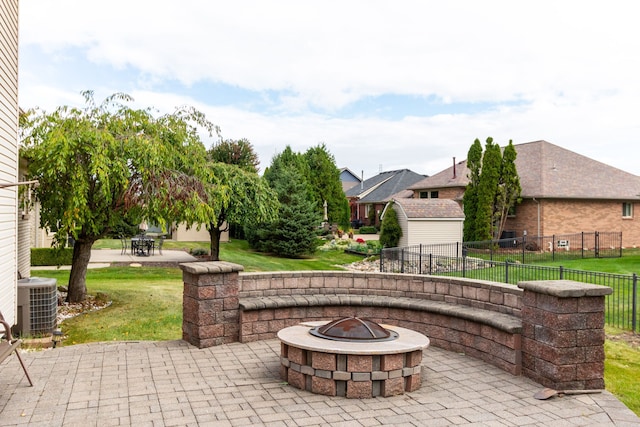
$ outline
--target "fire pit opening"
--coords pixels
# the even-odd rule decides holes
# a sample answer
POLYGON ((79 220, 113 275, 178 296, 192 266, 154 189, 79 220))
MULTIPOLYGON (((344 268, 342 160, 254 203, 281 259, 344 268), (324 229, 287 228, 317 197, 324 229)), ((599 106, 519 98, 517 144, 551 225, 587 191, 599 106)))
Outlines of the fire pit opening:
POLYGON ((346 341, 369 342, 390 341, 398 338, 398 333, 394 331, 386 329, 379 324, 368 319, 356 317, 346 317, 329 322, 324 325, 320 325, 312 328, 309 332, 313 335, 321 338, 339 341, 346 341))

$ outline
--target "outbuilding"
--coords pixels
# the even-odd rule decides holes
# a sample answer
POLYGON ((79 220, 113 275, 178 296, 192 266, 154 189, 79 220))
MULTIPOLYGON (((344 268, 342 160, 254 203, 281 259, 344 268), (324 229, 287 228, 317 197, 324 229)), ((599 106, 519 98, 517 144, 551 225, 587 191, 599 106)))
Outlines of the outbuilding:
POLYGON ((458 242, 463 242, 463 230, 464 214, 460 206, 456 201, 448 199, 429 199, 395 198, 385 206, 384 212, 391 207, 396 211, 399 223, 402 230, 402 236, 399 243, 399 247, 411 246, 422 244, 434 244, 458 242))

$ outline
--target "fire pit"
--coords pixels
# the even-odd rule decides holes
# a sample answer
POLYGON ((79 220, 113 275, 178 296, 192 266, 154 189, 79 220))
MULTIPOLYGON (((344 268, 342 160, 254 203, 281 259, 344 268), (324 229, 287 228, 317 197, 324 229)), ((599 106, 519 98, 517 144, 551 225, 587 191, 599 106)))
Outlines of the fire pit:
POLYGON ((277 334, 281 342, 281 377, 291 385, 314 393, 332 396, 344 396, 348 398, 362 398, 397 395, 416 390, 420 387, 422 351, 429 346, 429 339, 424 335, 411 330, 394 326, 380 325, 370 320, 356 317, 349 317, 327 322, 308 322, 283 329, 277 334))

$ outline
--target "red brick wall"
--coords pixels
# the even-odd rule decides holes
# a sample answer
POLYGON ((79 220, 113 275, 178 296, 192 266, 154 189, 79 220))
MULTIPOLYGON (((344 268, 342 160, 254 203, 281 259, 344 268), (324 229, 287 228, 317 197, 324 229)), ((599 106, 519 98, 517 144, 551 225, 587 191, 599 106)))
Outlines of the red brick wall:
MULTIPOLYGON (((603 232, 622 232, 623 238, 623 247, 640 246, 640 229, 637 217, 640 213, 640 204, 634 204, 634 218, 622 218, 622 201, 597 201, 549 199, 539 200, 540 218, 540 234, 544 236, 598 231, 603 232)), ((508 219, 505 230, 515 230, 517 236, 522 236, 524 230, 527 230, 528 235, 538 235, 538 203, 526 198, 516 209, 516 216, 508 219)))

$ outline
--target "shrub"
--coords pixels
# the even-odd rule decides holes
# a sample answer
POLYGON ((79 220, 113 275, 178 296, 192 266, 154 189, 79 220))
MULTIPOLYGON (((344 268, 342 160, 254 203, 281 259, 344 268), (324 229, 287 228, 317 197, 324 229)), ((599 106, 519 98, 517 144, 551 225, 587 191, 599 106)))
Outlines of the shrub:
POLYGON ((31 248, 31 266, 48 266, 71 265, 72 263, 73 248, 67 248, 59 249, 53 248, 31 248))
POLYGON ((359 234, 376 234, 377 232, 377 230, 375 226, 362 226, 359 230, 359 234))
POLYGON ((393 208, 393 203, 391 202, 385 211, 385 215, 382 222, 380 238, 380 244, 386 248, 397 247, 400 239, 402 236, 402 230, 398 221, 396 212, 393 208))
POLYGON ((196 256, 205 256, 209 254, 209 252, 207 249, 203 248, 193 248, 191 251, 191 255, 196 256))

